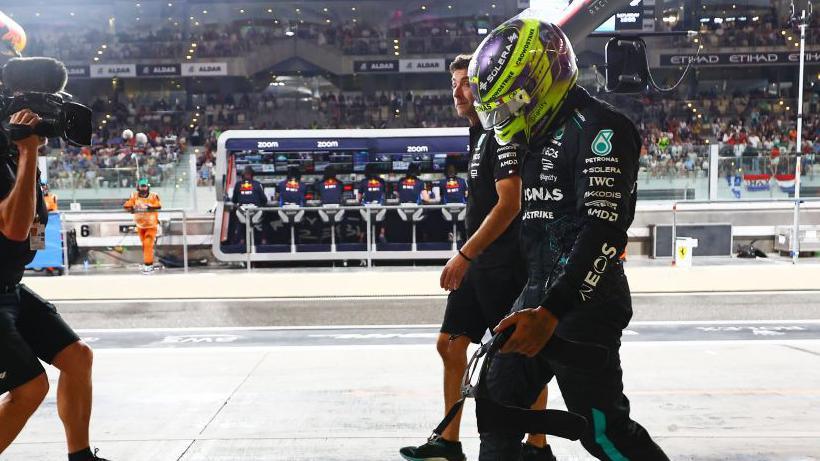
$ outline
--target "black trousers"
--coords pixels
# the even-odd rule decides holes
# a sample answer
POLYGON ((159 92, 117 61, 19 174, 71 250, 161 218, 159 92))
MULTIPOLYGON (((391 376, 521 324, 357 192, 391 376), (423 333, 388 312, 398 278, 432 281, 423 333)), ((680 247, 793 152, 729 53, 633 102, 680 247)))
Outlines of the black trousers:
MULTIPOLYGON (((630 403, 624 392, 619 352, 621 335, 632 315, 631 300, 622 265, 617 265, 607 274, 597 300, 566 314, 559 324, 555 333, 567 339, 601 344, 610 350, 609 364, 602 370, 588 371, 572 368, 539 355, 531 359, 519 354, 499 354, 493 361, 486 377, 485 388, 488 397, 506 404, 529 408, 550 380, 556 378, 568 410, 584 416, 589 423, 581 441, 586 450, 598 459, 617 461, 668 461, 667 457, 643 427, 630 418, 630 403)), ((481 433, 480 461, 515 461, 519 459, 523 433, 481 433)), ((516 309, 536 307, 543 294, 543 280, 531 281, 516 302, 516 309)))

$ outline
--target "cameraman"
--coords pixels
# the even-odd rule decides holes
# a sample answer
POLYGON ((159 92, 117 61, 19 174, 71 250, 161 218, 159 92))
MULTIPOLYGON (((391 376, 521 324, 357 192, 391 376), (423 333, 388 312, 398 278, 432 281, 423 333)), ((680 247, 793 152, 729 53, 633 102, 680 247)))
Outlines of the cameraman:
MULTIPOLYGON (((92 351, 64 321, 53 306, 20 283, 26 264, 32 261, 37 250, 43 247, 47 213, 41 190, 37 181, 37 150, 45 143, 45 139, 34 135, 14 141, 18 155, 8 155, 12 149, 0 130, 0 361, 0 394, 7 393, 0 401, 0 454, 9 446, 44 399, 50 385, 39 359, 61 370, 57 391, 57 411, 65 429, 69 461, 105 461, 90 451, 89 430, 92 401, 92 351)), ((10 124, 34 128, 42 119, 28 108, 11 115, 10 124)))

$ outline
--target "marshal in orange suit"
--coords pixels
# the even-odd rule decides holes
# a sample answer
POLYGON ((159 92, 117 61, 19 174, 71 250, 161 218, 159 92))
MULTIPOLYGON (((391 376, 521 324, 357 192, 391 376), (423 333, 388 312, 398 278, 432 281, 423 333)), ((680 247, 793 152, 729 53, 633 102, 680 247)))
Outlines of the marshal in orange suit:
POLYGON ((124 208, 134 214, 134 220, 137 227, 138 234, 143 247, 143 257, 144 261, 143 274, 150 274, 153 270, 153 264, 154 248, 159 221, 157 211, 161 209, 161 204, 158 194, 150 192, 150 185, 147 179, 140 179, 138 183, 138 188, 124 204, 124 208))

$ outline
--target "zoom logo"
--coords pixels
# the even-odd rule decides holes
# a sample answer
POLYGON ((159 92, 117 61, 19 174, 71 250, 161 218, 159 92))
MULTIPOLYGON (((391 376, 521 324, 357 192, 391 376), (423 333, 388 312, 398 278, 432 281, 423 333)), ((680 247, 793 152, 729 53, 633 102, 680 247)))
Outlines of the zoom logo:
POLYGON ((317 141, 317 148, 334 148, 339 147, 339 145, 338 141, 317 141))
POLYGON ((421 145, 423 146, 407 146, 407 148, 406 152, 409 153, 425 153, 429 151, 429 150, 428 146, 427 146, 421 145))
POLYGON ((259 141, 257 144, 257 148, 277 148, 279 147, 279 143, 275 141, 259 141))

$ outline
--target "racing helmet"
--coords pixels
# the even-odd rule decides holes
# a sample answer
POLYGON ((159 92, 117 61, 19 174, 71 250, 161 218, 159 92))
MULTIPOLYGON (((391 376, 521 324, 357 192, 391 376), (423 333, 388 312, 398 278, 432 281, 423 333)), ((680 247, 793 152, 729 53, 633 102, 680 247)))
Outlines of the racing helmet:
POLYGON ((498 142, 503 145, 513 142, 529 142, 538 136, 547 134, 554 128, 552 124, 569 91, 577 81, 578 73, 575 54, 568 39, 557 25, 521 15, 505 22, 491 32, 480 44, 474 54, 468 69, 468 73, 477 113, 484 129, 492 129, 498 142))

